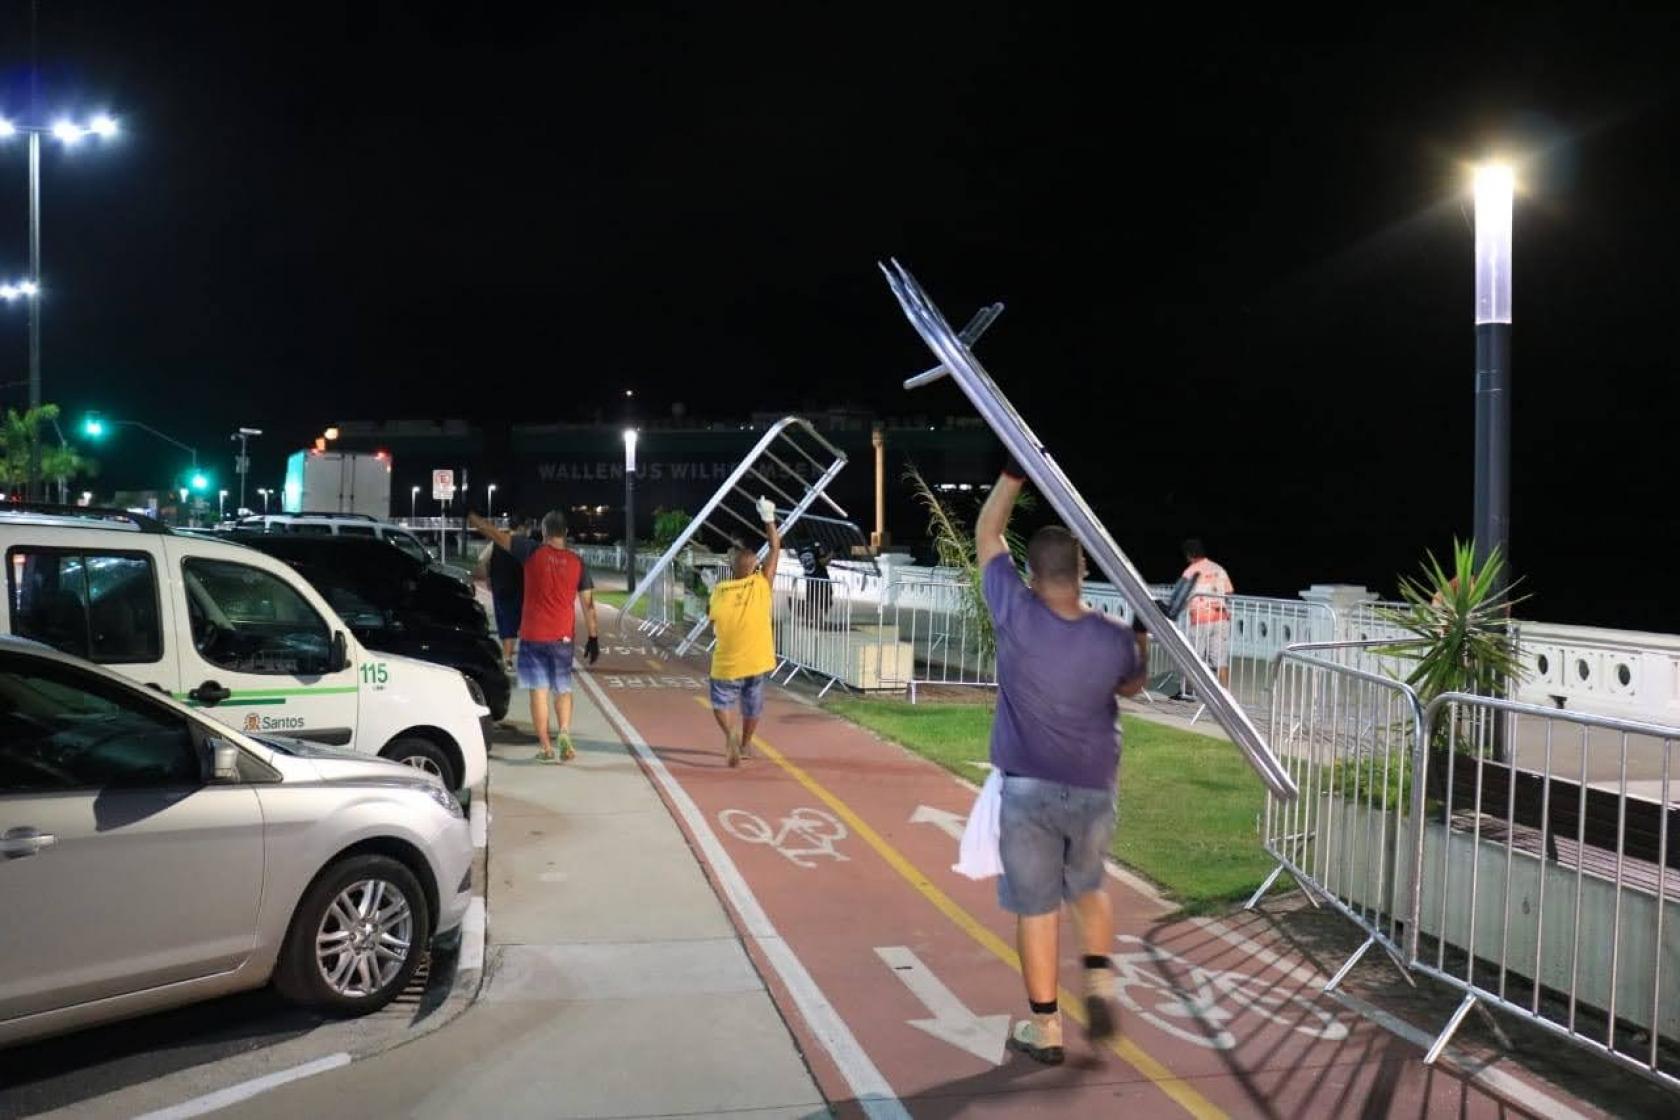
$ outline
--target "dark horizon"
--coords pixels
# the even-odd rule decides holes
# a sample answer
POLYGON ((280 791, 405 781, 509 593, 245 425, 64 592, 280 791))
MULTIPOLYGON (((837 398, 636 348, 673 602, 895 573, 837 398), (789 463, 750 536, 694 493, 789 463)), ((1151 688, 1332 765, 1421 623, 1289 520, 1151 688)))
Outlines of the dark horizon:
MULTIPOLYGON (((1473 353, 1467 164, 1501 150, 1524 163, 1515 239, 1513 558, 1533 594, 1529 617, 1680 632, 1680 612, 1618 574, 1680 545, 1680 525, 1662 515, 1675 410, 1666 269, 1680 236, 1670 203, 1680 187, 1673 14, 1629 18, 1618 36, 1586 37, 1564 16, 1527 15, 1518 26, 1457 20, 1449 44, 1401 34, 1337 44, 1246 39, 999 4, 832 16, 764 9, 571 7, 507 20, 384 3, 264 14, 196 4, 159 11, 86 0, 41 6, 39 69, 42 111, 114 112, 124 128, 116 143, 43 152, 44 382, 73 425, 87 409, 136 417, 193 444, 231 483, 234 428, 260 426, 255 476, 341 418, 618 419, 627 386, 643 412, 743 415, 846 403, 888 414, 971 412, 948 384, 905 396, 898 381, 929 362, 874 266, 898 256, 955 321, 993 299, 1009 306, 978 352, 1128 551, 1156 578, 1185 535, 1201 535, 1243 590, 1291 594, 1310 582, 1351 581, 1382 590, 1470 529, 1473 353)), ((167 446, 128 434, 100 450, 99 491, 157 483, 179 460, 167 446)), ((0 6, 0 114, 29 115, 29 4, 0 6)), ((0 147, 0 275, 27 265, 23 145, 0 147)), ((25 314, 0 305, 0 400, 24 403, 25 314)))

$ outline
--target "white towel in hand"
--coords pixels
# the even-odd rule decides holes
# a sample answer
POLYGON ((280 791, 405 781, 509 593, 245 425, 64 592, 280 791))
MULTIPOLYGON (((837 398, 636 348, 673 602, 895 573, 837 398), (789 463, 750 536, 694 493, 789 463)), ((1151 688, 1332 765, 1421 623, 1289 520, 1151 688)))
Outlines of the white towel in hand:
POLYGON ((979 880, 997 876, 1003 872, 1000 854, 1000 820, 1002 773, 994 768, 983 785, 969 816, 959 847, 959 859, 952 869, 972 879, 979 880))

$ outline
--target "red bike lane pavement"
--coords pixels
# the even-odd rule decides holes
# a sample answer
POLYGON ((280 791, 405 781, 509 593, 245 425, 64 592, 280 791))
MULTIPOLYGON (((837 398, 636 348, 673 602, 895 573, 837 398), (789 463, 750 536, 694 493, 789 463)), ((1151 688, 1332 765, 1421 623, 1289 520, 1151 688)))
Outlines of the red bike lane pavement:
MULTIPOLYGON (((1323 978, 1263 920, 1169 921, 1162 901, 1111 875, 1122 1000, 1120 1037, 1093 1050, 1078 1022, 1079 948, 1071 921, 1063 922, 1063 999, 1068 1061, 1054 1069, 1002 1049, 1006 1024, 1027 1010, 1013 946, 1013 921, 996 903, 995 880, 976 882, 954 872, 955 838, 975 792, 939 767, 772 687, 753 757, 734 770, 723 763, 722 738, 707 707, 703 661, 672 659, 643 638, 611 639, 584 688, 621 720, 620 735, 645 741, 657 764, 699 812, 701 827, 677 810, 672 789, 660 789, 727 904, 726 872, 707 860, 701 830, 709 830, 806 976, 845 1026, 838 1032, 810 1020, 764 938, 744 937, 827 1097, 842 1115, 894 1115, 894 1109, 858 1105, 858 1051, 911 1116, 922 1117, 1060 1114, 1142 1117, 1484 1116, 1525 1114, 1452 1070, 1423 1067, 1420 1049, 1319 993, 1323 978)), ((741 929, 741 907, 729 906, 741 929)))

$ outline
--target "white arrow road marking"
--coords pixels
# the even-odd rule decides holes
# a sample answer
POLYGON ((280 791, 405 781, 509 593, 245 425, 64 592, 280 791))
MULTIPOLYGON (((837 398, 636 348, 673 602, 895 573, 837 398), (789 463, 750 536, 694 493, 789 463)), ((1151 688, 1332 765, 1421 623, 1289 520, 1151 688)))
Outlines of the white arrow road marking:
POLYGON ((1009 1015, 976 1016, 905 946, 876 947, 875 952, 934 1015, 931 1019, 909 1020, 908 1024, 994 1065, 1001 1065, 1005 1058, 1006 1040, 1010 1019, 1009 1015))
POLYGON ((909 819, 910 823, 925 823, 934 825, 954 839, 961 841, 967 818, 963 815, 919 804, 909 819))

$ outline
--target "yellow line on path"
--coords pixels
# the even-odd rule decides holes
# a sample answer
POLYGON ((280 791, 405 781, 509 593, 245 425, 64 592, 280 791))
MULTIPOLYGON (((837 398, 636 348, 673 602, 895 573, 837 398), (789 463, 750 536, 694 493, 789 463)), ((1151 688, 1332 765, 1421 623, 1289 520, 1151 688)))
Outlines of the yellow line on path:
MULTIPOLYGON (((958 927, 1018 973, 1022 969, 1015 949, 939 888, 910 861, 844 802, 760 736, 754 735, 755 746, 833 811, 909 884, 958 927)), ((1226 1114, 1163 1064, 1127 1037, 1109 1039, 1110 1048, 1198 1120, 1224 1120, 1226 1114)), ((1064 987, 1059 992, 1062 1009, 1080 1024, 1087 1024, 1082 1001, 1064 987)), ((703 707, 709 706, 706 698, 693 698, 703 707)))

